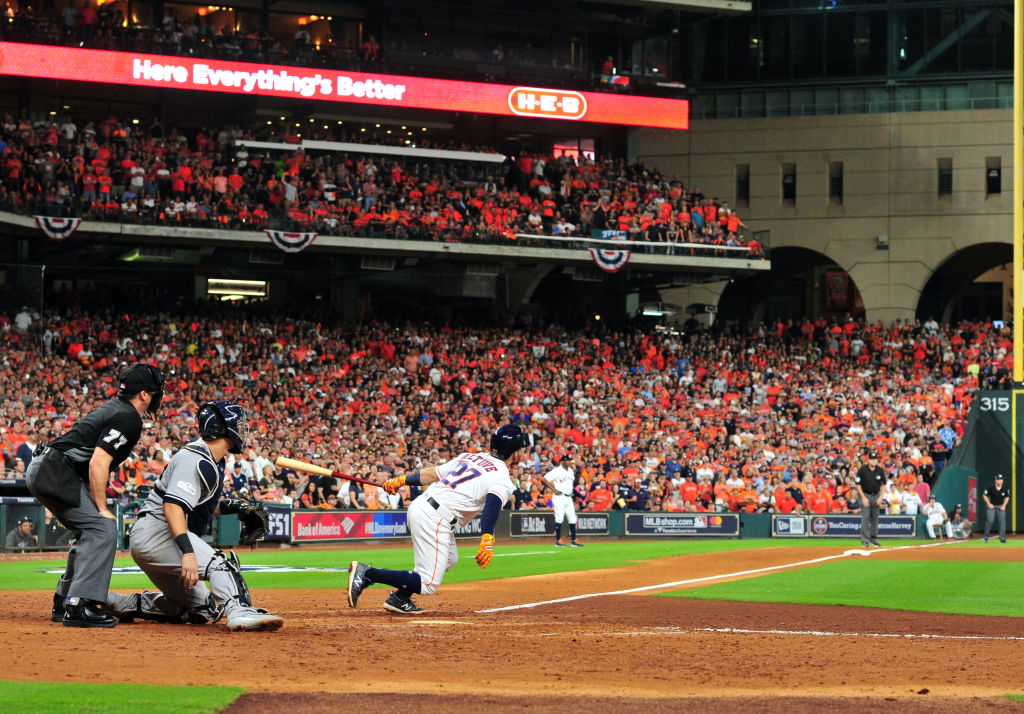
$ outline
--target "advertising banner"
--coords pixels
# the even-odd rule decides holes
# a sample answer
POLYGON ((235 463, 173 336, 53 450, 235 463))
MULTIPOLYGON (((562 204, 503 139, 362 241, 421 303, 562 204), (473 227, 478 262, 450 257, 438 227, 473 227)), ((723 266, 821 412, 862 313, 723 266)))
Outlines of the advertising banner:
POLYGON ((305 511, 292 511, 292 542, 305 542, 331 540, 397 537, 408 535, 406 511, 305 511))
MULTIPOLYGON (((554 514, 550 511, 513 511, 510 515, 510 531, 512 537, 546 536, 554 536, 554 514)), ((582 512, 577 515, 577 533, 583 535, 609 535, 609 517, 607 513, 594 513, 582 512)), ((563 521, 563 533, 568 535, 568 527, 563 521)))
POLYGON ((292 523, 291 519, 292 509, 289 505, 265 504, 266 509, 268 516, 268 525, 265 540, 272 542, 289 542, 291 538, 291 529, 292 523))
POLYGON ((738 536, 740 529, 739 514, 717 513, 707 513, 689 514, 677 513, 637 514, 627 513, 625 517, 625 534, 645 536, 680 535, 711 536, 738 536))
MULTIPOLYGON (((860 515, 852 514, 835 514, 809 516, 809 537, 832 537, 859 538, 861 519, 860 515)), ((879 538, 916 538, 916 517, 904 515, 879 516, 879 538)))
POLYGON ((808 533, 806 517, 801 516, 779 515, 772 515, 772 530, 771 532, 773 537, 806 537, 808 533))
POLYGON ((688 129, 688 101, 617 94, 436 79, 182 57, 5 42, 0 42, 0 72, 4 75, 137 86, 243 94, 420 109, 426 109, 675 129, 688 129))

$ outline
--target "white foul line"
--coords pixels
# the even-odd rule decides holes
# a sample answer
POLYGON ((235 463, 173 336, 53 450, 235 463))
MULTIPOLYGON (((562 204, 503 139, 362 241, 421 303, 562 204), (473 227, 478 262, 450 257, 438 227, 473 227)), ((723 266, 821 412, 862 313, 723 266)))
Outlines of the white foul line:
POLYGON ((805 630, 759 630, 735 628, 695 628, 689 632, 731 633, 738 634, 798 635, 804 636, 843 637, 899 638, 920 639, 980 640, 1001 640, 1024 641, 1024 636, 1001 636, 961 635, 897 633, 874 633, 840 632, 805 630))
MULTIPOLYGON (((699 633, 732 634, 807 636, 818 637, 902 638, 909 639, 960 640, 989 640, 1024 641, 1024 636, 953 635, 926 633, 894 633, 848 632, 805 630, 791 630, 769 629, 761 630, 737 628, 695 628, 661 627, 649 630, 577 632, 574 637, 642 637, 691 635, 699 633)), ((565 632, 514 632, 509 636, 521 638, 563 637, 565 632)))
POLYGON ((914 548, 931 547, 948 544, 953 541, 940 541, 935 543, 897 546, 873 550, 847 550, 842 553, 799 562, 769 566, 762 568, 664 583, 621 590, 596 593, 589 593, 548 600, 476 611, 476 614, 484 614, 511 611, 605 596, 635 593, 738 577, 761 574, 778 570, 817 564, 854 555, 868 555, 878 552, 883 552, 914 548))

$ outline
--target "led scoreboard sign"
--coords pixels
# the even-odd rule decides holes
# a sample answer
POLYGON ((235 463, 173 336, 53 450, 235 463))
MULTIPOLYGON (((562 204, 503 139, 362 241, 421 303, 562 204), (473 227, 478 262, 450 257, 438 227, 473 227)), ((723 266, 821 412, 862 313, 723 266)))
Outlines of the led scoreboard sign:
POLYGON ((311 99, 326 101, 565 120, 672 129, 688 129, 688 101, 595 92, 589 92, 294 67, 16 43, 0 42, 0 75, 217 92, 311 99))

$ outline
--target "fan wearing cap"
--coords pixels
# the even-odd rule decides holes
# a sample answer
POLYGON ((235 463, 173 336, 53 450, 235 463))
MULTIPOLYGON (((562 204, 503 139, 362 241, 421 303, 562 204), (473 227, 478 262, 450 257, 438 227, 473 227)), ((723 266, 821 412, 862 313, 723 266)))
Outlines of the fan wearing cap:
POLYGON ((27 516, 23 516, 18 519, 17 524, 6 536, 5 546, 8 552, 26 552, 30 550, 35 550, 38 544, 38 538, 32 532, 32 520, 27 516))
POLYGON ((1006 507, 1009 501, 1010 491, 1005 482, 1002 474, 997 474, 994 479, 994 483, 985 489, 982 495, 987 507, 986 518, 986 524, 983 536, 984 542, 988 542, 994 521, 998 521, 1000 543, 1006 543, 1006 507))
POLYGON ((33 495, 56 515, 60 522, 75 534, 75 544, 69 551, 66 568, 58 582, 53 601, 51 620, 75 627, 114 627, 117 617, 105 610, 118 534, 116 518, 107 506, 106 489, 110 474, 130 455, 141 435, 144 415, 155 416, 162 399, 165 381, 163 373, 153 365, 137 363, 120 372, 116 396, 95 409, 46 446, 41 445, 26 474, 28 488, 33 495))
POLYGON ((878 527, 880 496, 881 490, 886 481, 884 471, 878 464, 878 451, 873 450, 868 453, 867 462, 861 465, 856 474, 855 479, 856 488, 861 498, 861 520, 860 537, 862 544, 866 547, 878 547, 878 527))

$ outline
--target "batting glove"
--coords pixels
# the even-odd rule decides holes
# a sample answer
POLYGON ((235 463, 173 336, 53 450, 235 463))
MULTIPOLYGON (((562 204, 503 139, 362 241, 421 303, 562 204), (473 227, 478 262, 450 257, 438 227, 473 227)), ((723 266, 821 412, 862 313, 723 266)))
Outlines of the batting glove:
POLYGON ((382 488, 389 494, 393 495, 397 493, 401 487, 405 485, 406 479, 406 475, 396 477, 389 479, 382 484, 382 488))
POLYGON ((488 566, 493 556, 494 536, 491 534, 482 534, 480 545, 475 557, 477 563, 483 570, 488 566))

